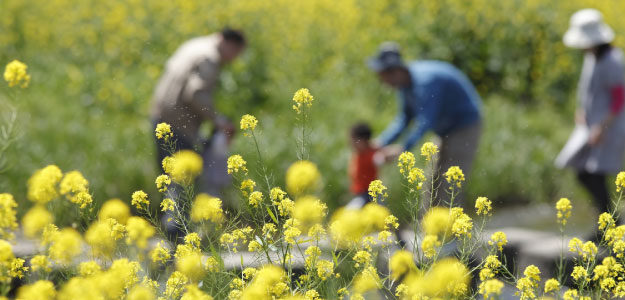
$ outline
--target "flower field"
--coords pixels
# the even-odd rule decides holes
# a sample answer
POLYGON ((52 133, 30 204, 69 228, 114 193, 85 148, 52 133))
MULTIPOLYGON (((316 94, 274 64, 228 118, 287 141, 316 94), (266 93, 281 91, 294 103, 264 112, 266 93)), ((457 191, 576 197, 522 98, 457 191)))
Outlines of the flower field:
MULTIPOLYGON (((572 11, 588 6, 600 9, 617 34, 616 45, 625 46, 624 2, 615 0, 531 1, 353 1, 142 1, 9 0, 0 2, 0 64, 7 67, 0 88, 0 298, 35 299, 376 299, 499 299, 506 284, 522 299, 598 299, 602 297, 625 297, 625 226, 616 225, 617 212, 604 212, 597 222, 605 237, 596 243, 579 239, 563 240, 567 227, 586 197, 574 185, 571 175, 551 165, 569 132, 573 111, 573 95, 581 61, 581 55, 564 48, 560 40, 572 11), (397 40, 408 59, 438 59, 453 62, 472 79, 484 99, 485 133, 472 175, 453 167, 445 173, 453 200, 461 190, 468 193, 464 209, 453 205, 433 206, 426 192, 437 147, 428 140, 412 153, 407 151, 368 188, 374 202, 354 211, 339 207, 349 200, 346 168, 349 155, 348 130, 355 121, 370 120, 375 133, 383 129, 397 109, 391 93, 381 87, 363 62, 384 40, 397 40), (194 180, 202 169, 202 159, 193 152, 174 149, 169 124, 161 123, 154 132, 147 113, 151 95, 167 57, 186 39, 216 31, 226 25, 243 29, 250 43, 243 57, 222 72, 216 106, 239 125, 227 167, 235 182, 222 200, 196 191, 194 180), (520 201, 555 201, 552 231, 561 232, 565 251, 575 257, 571 273, 561 260, 554 278, 545 278, 535 265, 521 270, 508 270, 503 251, 508 239, 502 231, 485 237, 485 229, 498 204, 520 201), (160 222, 164 213, 183 235, 177 245, 170 242, 160 222), (35 254, 21 257, 14 247, 17 238, 36 243, 35 254), (408 245, 396 239, 400 222, 415 234, 408 245), (251 255, 254 265, 224 261, 243 253, 251 255), (157 163, 154 137, 171 155, 157 163), (237 211, 225 207, 231 202, 239 203, 237 211)), ((620 173, 613 187, 620 203, 625 185, 625 173, 620 173)))

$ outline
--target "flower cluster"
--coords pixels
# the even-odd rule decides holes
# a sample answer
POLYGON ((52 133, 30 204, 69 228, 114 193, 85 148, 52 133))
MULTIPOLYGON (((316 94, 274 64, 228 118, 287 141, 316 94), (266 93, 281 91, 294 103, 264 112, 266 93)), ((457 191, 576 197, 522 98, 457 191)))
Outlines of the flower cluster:
POLYGON ((293 98, 294 103, 293 108, 299 115, 302 111, 302 109, 305 105, 307 107, 311 107, 314 99, 307 88, 302 88, 295 92, 293 98))
POLYGON ((155 129, 155 136, 160 140, 169 141, 172 137, 173 139, 173 133, 171 129, 171 126, 167 123, 158 123, 155 129))
POLYGON ((562 226, 566 225, 567 220, 570 216, 572 208, 571 204, 569 199, 565 198, 561 198, 556 204, 557 216, 558 224, 559 222, 562 226))
POLYGON ((185 185, 190 185, 202 171, 203 163, 201 156, 192 150, 181 150, 168 157, 163 160, 162 165, 164 170, 171 178, 174 182, 185 185))
POLYGON ((422 145, 421 150, 421 156, 423 156, 426 160, 427 161, 431 161, 434 156, 439 152, 438 148, 434 143, 430 142, 427 142, 422 145))
POLYGON ((302 160, 294 163, 286 170, 286 187, 288 192, 296 197, 308 194, 313 194, 320 186, 321 175, 316 165, 308 160, 302 160))
POLYGON ((451 184, 455 184, 458 188, 460 188, 465 179, 465 177, 461 169, 457 166, 451 166, 445 173, 445 178, 447 182, 451 184))
POLYGON ((4 80, 8 82, 9 87, 13 87, 19 84, 22 89, 28 87, 31 77, 27 72, 27 65, 17 60, 14 60, 7 64, 4 73, 4 80))

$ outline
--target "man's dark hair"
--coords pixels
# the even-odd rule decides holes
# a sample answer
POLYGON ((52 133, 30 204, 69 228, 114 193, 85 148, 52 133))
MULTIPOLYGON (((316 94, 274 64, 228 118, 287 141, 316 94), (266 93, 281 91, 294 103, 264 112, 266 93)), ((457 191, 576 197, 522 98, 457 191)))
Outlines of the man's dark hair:
POLYGON ((362 140, 368 140, 371 138, 372 132, 371 128, 367 123, 363 122, 357 122, 351 129, 351 136, 354 138, 362 140))
POLYGON ((244 35, 242 31, 226 27, 221 32, 221 34, 224 40, 243 46, 246 45, 246 40, 244 35))

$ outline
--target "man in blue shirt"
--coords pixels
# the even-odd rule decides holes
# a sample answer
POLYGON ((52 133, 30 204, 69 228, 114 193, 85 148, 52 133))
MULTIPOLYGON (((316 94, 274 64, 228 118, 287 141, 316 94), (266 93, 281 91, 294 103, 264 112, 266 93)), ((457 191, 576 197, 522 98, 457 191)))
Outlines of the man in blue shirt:
MULTIPOLYGON (((459 166, 467 177, 470 172, 472 164, 479 142, 481 131, 480 97, 469 79, 460 71, 449 63, 438 61, 417 61, 404 63, 397 44, 387 42, 381 45, 376 55, 369 60, 369 67, 377 73, 381 81, 398 91, 399 110, 395 119, 377 139, 378 146, 385 147, 386 159, 392 159, 404 151, 409 151, 421 139, 424 134, 431 130, 441 138, 440 150, 436 173, 438 179, 451 166, 459 166), (406 136, 402 145, 392 145, 402 134, 406 136)), ((440 186, 435 197, 438 201, 447 201, 448 183, 440 179, 440 186)))

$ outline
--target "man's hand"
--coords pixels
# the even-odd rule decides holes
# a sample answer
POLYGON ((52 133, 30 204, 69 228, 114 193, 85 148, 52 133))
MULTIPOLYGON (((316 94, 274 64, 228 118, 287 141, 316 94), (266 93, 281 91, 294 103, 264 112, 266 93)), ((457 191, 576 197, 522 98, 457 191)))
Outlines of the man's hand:
POLYGON ((585 113, 583 110, 579 109, 578 109, 575 114, 575 123, 578 125, 586 125, 586 122, 585 113))
POLYGON ((400 145, 396 144, 392 144, 384 147, 379 150, 383 155, 384 157, 384 161, 387 162, 394 160, 403 152, 403 147, 400 145))
POLYGON ((604 131, 603 126, 599 125, 595 125, 590 128, 590 130, 588 144, 591 146, 595 146, 601 143, 603 138, 604 131))

